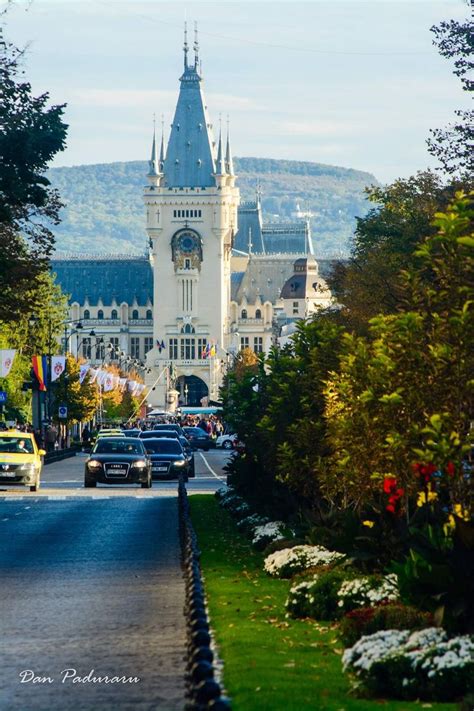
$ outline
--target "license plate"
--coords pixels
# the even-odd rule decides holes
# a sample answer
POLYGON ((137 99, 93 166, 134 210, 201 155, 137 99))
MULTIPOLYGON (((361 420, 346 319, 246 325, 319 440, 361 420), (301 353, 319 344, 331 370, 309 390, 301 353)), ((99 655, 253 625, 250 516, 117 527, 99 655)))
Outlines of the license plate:
POLYGON ((127 470, 123 468, 115 468, 107 470, 109 475, 125 476, 127 470))
POLYGON ((169 469, 168 468, 167 466, 155 466, 151 468, 155 471, 160 471, 165 472, 169 469))
POLYGON ((8 472, 0 471, 0 478, 11 478, 16 476, 15 472, 8 472))

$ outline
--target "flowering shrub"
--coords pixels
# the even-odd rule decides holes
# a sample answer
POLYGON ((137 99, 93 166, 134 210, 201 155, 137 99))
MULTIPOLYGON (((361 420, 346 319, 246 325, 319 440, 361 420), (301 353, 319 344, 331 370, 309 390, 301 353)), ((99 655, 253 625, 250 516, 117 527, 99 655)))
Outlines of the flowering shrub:
POLYGON ((347 577, 356 575, 351 571, 336 568, 319 574, 314 574, 312 579, 301 582, 291 587, 286 604, 286 610, 290 616, 298 618, 310 617, 321 620, 334 620, 342 614, 338 605, 337 593, 341 585, 347 577))
POLYGON ((285 524, 279 521, 274 521, 255 527, 253 531, 252 540, 252 544, 259 549, 265 548, 270 542, 284 538, 285 524))
POLYGON ((278 577, 286 578, 290 577, 294 574, 313 567, 333 565, 340 562, 345 559, 345 555, 334 551, 330 551, 322 546, 301 545, 291 548, 281 550, 271 554, 265 558, 264 565, 265 571, 271 575, 278 577))
POLYGON ((353 676, 355 680, 373 693, 387 695, 398 698, 448 701, 461 697, 474 689, 474 638, 469 636, 460 636, 449 639, 445 631, 437 628, 428 628, 417 632, 405 630, 384 630, 371 635, 362 637, 353 647, 345 650, 342 660, 344 670, 353 676))
POLYGON ((238 521, 237 526, 238 530, 246 532, 252 530, 258 526, 262 526, 268 523, 268 519, 265 517, 258 514, 252 514, 238 521))
POLYGON ((414 607, 404 605, 400 603, 385 603, 372 607, 364 607, 353 610, 345 614, 340 623, 339 630, 339 636, 346 647, 351 646, 364 635, 370 635, 381 630, 394 629, 411 630, 427 628, 433 624, 433 617, 430 613, 422 612, 414 607))
POLYGON ((338 598, 338 607, 345 611, 349 611, 361 607, 375 605, 378 603, 386 601, 395 601, 399 599, 399 595, 397 577, 395 574, 390 574, 382 578, 375 575, 352 579, 343 582, 337 594, 338 598))

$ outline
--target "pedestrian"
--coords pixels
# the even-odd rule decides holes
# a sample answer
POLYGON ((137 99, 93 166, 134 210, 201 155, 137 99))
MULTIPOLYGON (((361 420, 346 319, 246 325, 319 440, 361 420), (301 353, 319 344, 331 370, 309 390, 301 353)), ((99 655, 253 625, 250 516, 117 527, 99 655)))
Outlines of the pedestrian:
POLYGON ((46 444, 46 448, 48 452, 54 451, 58 433, 54 425, 50 424, 46 430, 45 436, 46 444))
POLYGON ((91 436, 90 430, 87 424, 86 424, 82 432, 82 440, 83 448, 86 449, 89 447, 91 436))

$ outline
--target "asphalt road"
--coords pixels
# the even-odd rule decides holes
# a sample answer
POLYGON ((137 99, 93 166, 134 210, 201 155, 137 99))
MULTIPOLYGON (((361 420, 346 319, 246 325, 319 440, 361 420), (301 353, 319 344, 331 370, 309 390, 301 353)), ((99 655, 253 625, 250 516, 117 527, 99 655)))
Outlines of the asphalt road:
MULTIPOLYGON (((176 482, 155 482, 152 489, 104 486, 85 490, 82 486, 84 455, 44 467, 42 487, 36 494, 20 490, 0 491, 0 574, 1 616, 0 711, 57 711, 135 710, 173 711, 184 707, 183 657, 185 649, 184 590, 179 551, 176 482)), ((196 479, 188 483, 193 492, 211 492, 222 485, 225 475, 221 472, 228 455, 214 451, 196 458, 196 479)))

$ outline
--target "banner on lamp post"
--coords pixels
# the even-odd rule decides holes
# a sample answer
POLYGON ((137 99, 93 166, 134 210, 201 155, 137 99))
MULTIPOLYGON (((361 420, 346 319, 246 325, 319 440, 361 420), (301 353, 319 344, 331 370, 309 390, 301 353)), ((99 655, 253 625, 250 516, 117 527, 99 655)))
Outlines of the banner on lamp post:
POLYGON ((87 374, 90 370, 92 374, 92 372, 89 364, 84 364, 80 365, 79 379, 79 383, 82 385, 87 374))
POLYGON ((9 375, 13 362, 17 350, 11 349, 2 349, 0 352, 0 377, 6 377, 9 375))
POLYGON ((51 382, 55 381, 61 376, 65 369, 66 365, 66 360, 65 356, 51 356, 51 382))

